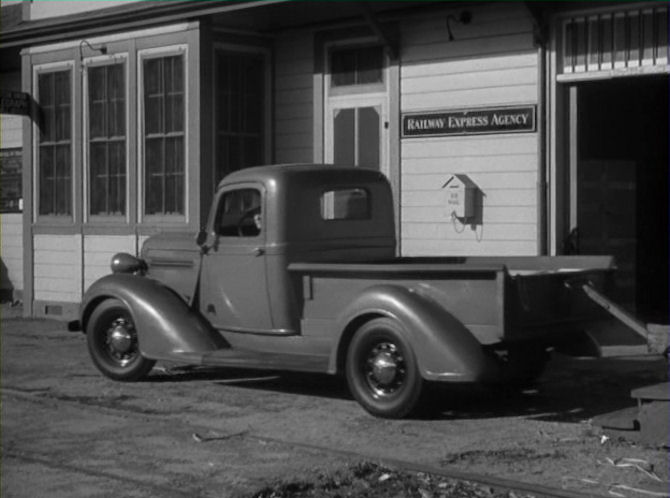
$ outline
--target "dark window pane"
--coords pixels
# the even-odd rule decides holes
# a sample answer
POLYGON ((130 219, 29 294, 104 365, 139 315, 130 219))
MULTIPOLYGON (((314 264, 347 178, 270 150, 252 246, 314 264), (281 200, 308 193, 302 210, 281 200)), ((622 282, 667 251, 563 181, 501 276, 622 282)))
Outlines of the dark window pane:
POLYGON ((629 34, 629 53, 628 58, 631 63, 634 64, 638 62, 640 58, 640 16, 631 14, 627 14, 627 18, 629 34))
POLYGON ((71 183, 70 180, 70 167, 71 161, 69 145, 59 145, 56 149, 56 184, 54 189, 56 198, 55 207, 55 214, 70 214, 70 206, 71 192, 69 191, 71 183))
POLYGON ((334 119, 334 163, 341 165, 355 165, 355 109, 343 109, 336 112, 334 119))
POLYGON ((338 49, 331 52, 331 82, 332 86, 340 86, 364 84, 371 84, 383 82, 382 72, 383 66, 383 51, 382 47, 355 47, 357 48, 338 49))
POLYGON ((367 190, 359 188, 351 189, 340 189, 328 191, 323 194, 321 198, 321 218, 327 221, 332 220, 346 220, 369 219, 371 215, 369 198, 367 190))
POLYGON ((600 23, 601 45, 602 61, 603 67, 607 68, 611 67, 612 59, 612 49, 613 45, 612 32, 612 18, 609 14, 601 18, 600 23))
POLYGON ((358 166, 375 169, 379 169, 380 163, 380 117, 376 108, 372 107, 358 108, 358 166))
POLYGON ((575 28, 575 24, 572 20, 566 24, 565 35, 565 39, 564 66, 564 70, 574 71, 575 59, 575 45, 574 40, 576 35, 575 28))
POLYGON ((216 55, 216 78, 215 82, 216 94, 216 109, 215 118, 217 139, 215 179, 219 179, 228 173, 248 166, 260 164, 264 155, 264 135, 265 99, 264 89, 265 61, 260 55, 219 51, 216 55))
POLYGON ((55 140, 55 110, 53 106, 42 106, 42 123, 40 127, 40 142, 50 142, 55 140))
POLYGON ((659 9, 656 13, 657 36, 656 37, 657 51, 656 58, 665 59, 670 56, 669 47, 670 49, 668 27, 670 16, 667 9, 659 9))
POLYGON ((627 36, 626 29, 626 19, 624 14, 619 15, 617 14, 614 21, 614 35, 615 57, 615 62, 625 62, 626 58, 626 40, 627 36))
POLYGON ((358 50, 357 84, 361 84, 382 83, 383 52, 381 47, 369 47, 358 50))
POLYGON ((107 134, 104 123, 105 111, 105 102, 100 101, 98 102, 92 102, 89 109, 89 130, 90 138, 106 137, 107 134))
POLYGON ((52 205, 53 195, 53 170, 54 166, 53 147, 46 146, 48 147, 40 147, 40 152, 39 156, 40 161, 39 196, 39 214, 44 215, 53 213, 52 205))
POLYGON ((38 79, 38 91, 40 103, 42 107, 47 106, 53 106, 54 104, 53 86, 54 80, 54 73, 46 73, 44 74, 39 74, 38 79))
POLYGON ((109 211, 113 214, 125 215, 126 170, 125 157, 125 142, 117 142, 109 145, 110 179, 110 202, 109 211))
POLYGON ((125 102, 124 63, 117 63, 91 68, 89 75, 89 87, 95 84, 101 87, 95 94, 91 92, 89 100, 89 162, 90 180, 89 185, 90 215, 124 215, 126 194, 125 113, 125 102))
POLYGON ((105 75, 106 67, 91 67, 89 70, 89 97, 91 102, 98 101, 105 99, 105 75))
POLYGON ((144 64, 145 75, 144 98, 145 144, 145 214, 183 214, 185 203, 185 152, 184 148, 185 112, 184 87, 184 64, 182 56, 171 56, 146 60, 144 64))
POLYGON ((72 158, 71 153, 71 80, 70 70, 38 74, 38 96, 42 110, 42 117, 38 147, 39 162, 38 183, 39 190, 38 197, 39 204, 37 212, 41 215, 71 215, 72 182, 71 173, 72 158))
POLYGON ((356 56, 354 50, 340 50, 332 52, 331 56, 331 80, 333 86, 337 86, 352 85, 356 83, 356 79, 355 75, 356 69, 356 56))

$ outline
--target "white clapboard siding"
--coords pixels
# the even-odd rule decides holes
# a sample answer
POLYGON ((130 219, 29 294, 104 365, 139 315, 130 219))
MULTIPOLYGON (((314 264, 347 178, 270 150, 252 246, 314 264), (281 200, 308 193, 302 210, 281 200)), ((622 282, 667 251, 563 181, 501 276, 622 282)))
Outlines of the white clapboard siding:
POLYGON ((120 252, 135 254, 135 235, 118 236, 100 235, 93 236, 88 234, 84 239, 85 254, 84 261, 84 285, 86 289, 96 280, 106 275, 110 274, 110 262, 113 255, 120 252))
POLYGON ((40 235, 34 236, 34 300, 66 302, 80 302, 81 296, 82 256, 81 235, 40 235))
POLYGON ((477 234, 468 228, 463 233, 462 239, 457 241, 445 240, 403 239, 403 252, 415 256, 432 256, 436 255, 449 256, 483 256, 498 255, 502 256, 529 255, 536 255, 535 247, 532 243, 525 241, 511 241, 487 240, 485 230, 481 240, 477 242, 477 234))
POLYGON ((23 235, 22 214, 18 213, 9 213, 0 215, 1 226, 0 239, 0 256, 3 266, 3 280, 2 285, 4 289, 11 289, 22 290, 24 285, 23 274, 23 235))
POLYGON ((500 135, 484 135, 461 137, 444 137, 404 139, 401 144, 403 158, 416 159, 430 158, 479 157, 492 157, 522 154, 536 154, 537 138, 534 134, 502 134, 500 135))
MULTIPOLYGON (((536 133, 474 135, 401 139, 401 247, 404 255, 472 254, 477 255, 514 254, 535 254, 537 250, 537 204, 538 138, 536 133), (452 220, 442 187, 450 176, 457 173, 467 175, 481 190, 481 216, 475 230, 452 220)), ((401 113, 436 111, 512 105, 532 105, 538 102, 538 65, 537 50, 533 43, 533 19, 523 5, 472 5, 472 24, 451 23, 454 40, 450 42, 446 28, 446 15, 407 20, 402 26, 401 73, 401 113)))
POLYGON ((482 72, 489 72, 504 69, 518 69, 533 68, 537 69, 537 53, 534 51, 525 51, 516 55, 511 59, 498 54, 473 58, 451 59, 447 58, 440 60, 434 60, 430 59, 423 62, 416 62, 401 66, 401 75, 403 82, 410 81, 414 78, 432 77, 444 75, 475 74, 482 72))
POLYGON ((280 163, 291 162, 308 162, 313 160, 313 66, 313 36, 311 32, 289 33, 277 39, 275 74, 275 160, 280 163))
POLYGON ((413 240, 449 240, 462 241, 463 235, 467 233, 468 237, 476 232, 485 235, 486 241, 536 241, 536 223, 487 223, 482 227, 478 226, 476 231, 473 231, 470 225, 465 225, 458 222, 443 223, 445 224, 429 223, 422 224, 414 223, 407 223, 402 227, 406 237, 413 240))
MULTIPOLYGON (((487 157, 482 155, 474 156, 446 156, 449 166, 456 171, 466 170, 472 173, 491 173, 500 171, 502 169, 505 171, 517 171, 532 172, 537 170, 537 154, 525 154, 496 154, 487 157)), ((445 158, 439 157, 432 158, 414 158, 412 173, 416 175, 445 173, 445 158)))
POLYGON ((403 95, 403 104, 405 108, 414 110, 453 109, 464 107, 509 105, 516 104, 523 104, 537 101, 537 86, 535 82, 525 85, 518 85, 504 86, 504 80, 501 80, 498 86, 487 88, 452 90, 447 86, 417 94, 403 95))
POLYGON ((447 89, 451 91, 462 90, 499 88, 503 82, 505 87, 533 85, 537 84, 537 76, 538 72, 536 67, 526 67, 522 68, 506 68, 470 73, 444 74, 403 80, 403 95, 421 94, 425 92, 434 92, 438 89, 447 89))

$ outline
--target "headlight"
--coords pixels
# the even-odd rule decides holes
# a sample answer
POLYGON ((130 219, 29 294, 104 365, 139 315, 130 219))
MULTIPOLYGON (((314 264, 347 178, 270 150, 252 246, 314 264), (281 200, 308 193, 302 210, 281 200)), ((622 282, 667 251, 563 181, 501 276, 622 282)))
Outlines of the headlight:
POLYGON ((113 273, 139 273, 143 274, 147 267, 145 262, 143 260, 131 255, 127 253, 116 253, 111 260, 111 269, 113 273))

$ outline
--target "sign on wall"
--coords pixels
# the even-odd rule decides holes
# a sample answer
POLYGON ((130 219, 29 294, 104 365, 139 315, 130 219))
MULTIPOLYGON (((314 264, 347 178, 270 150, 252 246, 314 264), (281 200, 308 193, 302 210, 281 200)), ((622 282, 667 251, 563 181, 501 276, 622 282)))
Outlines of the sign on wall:
POLYGON ((408 113, 402 115, 402 137, 424 137, 458 135, 481 134, 515 133, 532 132, 536 131, 536 105, 519 107, 505 107, 466 109, 449 111, 440 111, 420 113, 408 113))
POLYGON ((24 92, 6 91, 0 91, 0 114, 8 114, 30 116, 30 95, 24 92))
POLYGON ((22 148, 13 148, 11 149, 0 149, 0 176, 2 180, 0 184, 0 212, 5 213, 20 212, 22 209, 22 179, 21 175, 22 169, 22 148))

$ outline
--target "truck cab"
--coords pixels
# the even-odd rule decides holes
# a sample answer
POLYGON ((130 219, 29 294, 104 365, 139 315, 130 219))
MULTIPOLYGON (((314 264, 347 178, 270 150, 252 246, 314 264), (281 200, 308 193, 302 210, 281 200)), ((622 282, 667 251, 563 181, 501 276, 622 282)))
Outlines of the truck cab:
MULTIPOLYGON (((288 270, 290 264, 296 262, 355 262, 392 260, 395 255, 396 243, 391 189, 384 175, 377 171, 330 166, 301 164, 246 169, 229 175, 218 186, 201 243, 203 256, 198 293, 198 305, 201 313, 217 328, 221 329, 284 335, 299 333, 299 311, 294 290, 295 284, 288 270)), ((183 259, 181 246, 170 259, 164 252, 170 240, 183 240, 183 236, 176 234, 149 239, 141 254, 148 264, 148 274, 181 291, 186 299, 194 294, 193 266, 186 266, 183 271, 175 271, 175 265, 183 259)), ((197 259, 196 248, 192 242, 191 247, 191 260, 197 259)))

